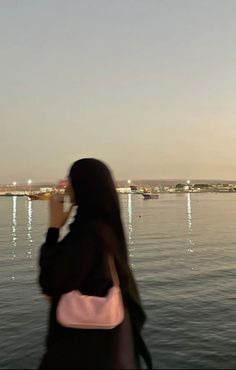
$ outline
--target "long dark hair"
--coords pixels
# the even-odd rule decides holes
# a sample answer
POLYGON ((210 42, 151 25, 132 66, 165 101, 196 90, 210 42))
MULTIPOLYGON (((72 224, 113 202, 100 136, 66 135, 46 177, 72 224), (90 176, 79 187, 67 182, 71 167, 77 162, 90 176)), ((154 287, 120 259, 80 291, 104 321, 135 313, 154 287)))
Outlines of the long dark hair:
POLYGON ((75 220, 79 220, 79 222, 86 226, 95 224, 104 226, 106 231, 108 226, 113 235, 108 236, 109 240, 114 236, 117 242, 114 252, 117 256, 127 261, 127 248, 124 231, 121 219, 121 213, 118 195, 115 186, 113 178, 108 166, 99 160, 91 158, 85 158, 77 161, 73 164, 70 170, 69 176, 75 196, 75 200, 78 207, 77 214, 75 220))

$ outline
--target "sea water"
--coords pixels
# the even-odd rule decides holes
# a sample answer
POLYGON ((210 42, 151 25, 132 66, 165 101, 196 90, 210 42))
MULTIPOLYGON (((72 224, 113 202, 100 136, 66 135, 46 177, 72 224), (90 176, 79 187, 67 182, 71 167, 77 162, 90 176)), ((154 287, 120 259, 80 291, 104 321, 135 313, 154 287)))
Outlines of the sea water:
MULTIPOLYGON (((120 196, 123 221, 129 247, 130 260, 139 288, 148 319, 144 329, 144 337, 152 354, 155 369, 234 369, 236 365, 236 242, 236 194, 207 194, 162 194, 159 200, 144 200, 141 195, 129 194, 120 196)), ((38 255, 40 246, 44 241, 48 219, 48 201, 33 201, 20 197, 0 197, 0 310, 1 314, 0 327, 0 369, 36 369, 44 352, 49 307, 42 297, 37 281, 38 277, 38 255)))

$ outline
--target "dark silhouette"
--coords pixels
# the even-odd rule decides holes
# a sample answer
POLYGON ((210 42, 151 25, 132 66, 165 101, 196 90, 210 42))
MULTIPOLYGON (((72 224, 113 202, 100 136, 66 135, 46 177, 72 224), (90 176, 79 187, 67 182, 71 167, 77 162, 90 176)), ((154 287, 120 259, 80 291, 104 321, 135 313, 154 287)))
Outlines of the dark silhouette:
POLYGON ((150 355, 142 339, 141 330, 145 321, 145 314, 142 307, 137 287, 128 263, 127 247, 121 219, 119 200, 111 174, 106 165, 96 159, 83 159, 74 163, 69 174, 70 190, 71 198, 78 207, 74 221, 70 226, 70 230, 63 240, 59 241, 59 228, 53 224, 49 228, 45 242, 41 248, 40 257, 40 275, 39 280, 42 292, 51 298, 51 303, 47 342, 47 349, 40 365, 40 369, 129 369, 140 368, 140 356, 144 359, 148 368, 152 367, 150 355), (91 330, 66 328, 58 324, 56 317, 56 309, 61 295, 76 289, 87 295, 104 296, 112 285, 112 281, 107 262, 108 252, 114 256, 121 287, 125 308, 125 319, 122 324, 111 330, 91 330))

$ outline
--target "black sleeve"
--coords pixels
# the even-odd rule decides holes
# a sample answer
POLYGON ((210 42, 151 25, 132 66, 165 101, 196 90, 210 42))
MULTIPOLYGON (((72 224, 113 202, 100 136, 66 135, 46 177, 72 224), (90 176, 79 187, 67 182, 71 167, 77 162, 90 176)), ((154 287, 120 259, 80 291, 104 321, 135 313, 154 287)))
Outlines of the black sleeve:
POLYGON ((48 231, 45 243, 41 247, 39 263, 40 269, 39 283, 44 294, 55 296, 63 294, 72 290, 81 288, 90 275, 92 269, 96 262, 98 250, 97 244, 92 234, 88 235, 84 238, 77 238, 77 236, 69 233, 64 239, 58 242, 59 234, 59 229, 52 229, 51 227, 48 231))
POLYGON ((51 276, 51 272, 50 267, 51 261, 56 253, 58 245, 59 233, 59 229, 55 228, 49 228, 47 234, 45 243, 42 246, 40 251, 39 260, 40 271, 39 278, 39 284, 42 290, 42 294, 52 295, 53 291, 52 281, 51 276))

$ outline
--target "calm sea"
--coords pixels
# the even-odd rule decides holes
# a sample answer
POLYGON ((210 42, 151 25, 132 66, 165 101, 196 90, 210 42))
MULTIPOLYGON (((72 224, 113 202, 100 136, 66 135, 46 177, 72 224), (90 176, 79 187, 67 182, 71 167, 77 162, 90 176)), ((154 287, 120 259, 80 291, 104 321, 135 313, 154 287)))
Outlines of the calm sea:
MULTIPOLYGON (((183 195, 162 195, 159 200, 144 200, 138 195, 124 195, 120 197, 125 228, 129 242, 130 258, 149 320, 146 325, 144 334, 153 356, 155 368, 166 369, 236 369, 236 239, 236 194, 185 194, 183 195)), ((44 239, 47 222, 47 201, 30 201, 25 198, 10 198, 0 197, 0 310, 1 314, 0 327, 0 369, 36 369, 43 353, 47 321, 48 307, 42 298, 37 283, 38 268, 37 263, 39 248, 44 239)))

